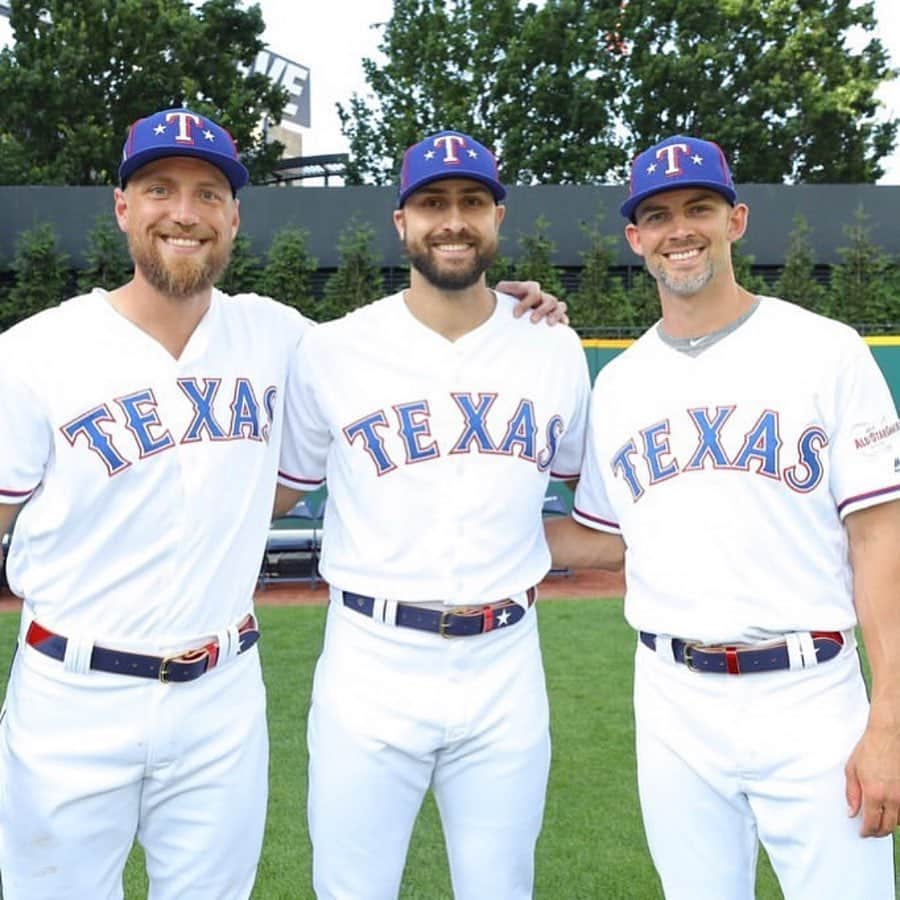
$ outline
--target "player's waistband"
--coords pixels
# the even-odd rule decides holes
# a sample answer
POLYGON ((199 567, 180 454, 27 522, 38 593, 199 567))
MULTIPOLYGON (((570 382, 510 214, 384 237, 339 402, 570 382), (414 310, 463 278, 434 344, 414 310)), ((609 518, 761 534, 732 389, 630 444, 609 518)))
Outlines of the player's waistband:
POLYGON ((523 595, 524 604, 511 597, 485 605, 438 609, 357 594, 352 592, 333 589, 332 595, 347 608, 386 624, 436 633, 446 638, 473 636, 504 628, 508 628, 518 623, 534 603, 537 596, 537 587, 530 587, 523 595))
POLYGON ((736 675, 791 669, 795 670, 808 668, 829 661, 837 656, 844 646, 855 646, 854 630, 843 631, 808 631, 787 633, 780 639, 758 644, 710 645, 687 641, 666 635, 657 635, 643 631, 639 632, 639 641, 664 659, 685 665, 690 671, 736 675))
POLYGON ((25 643, 41 653, 62 662, 71 671, 94 670, 157 680, 164 683, 193 681, 223 662, 250 649, 259 640, 259 628, 255 616, 251 613, 235 625, 216 635, 211 641, 177 653, 159 656, 116 650, 84 641, 75 641, 46 629, 34 620, 30 622, 24 636, 25 643))

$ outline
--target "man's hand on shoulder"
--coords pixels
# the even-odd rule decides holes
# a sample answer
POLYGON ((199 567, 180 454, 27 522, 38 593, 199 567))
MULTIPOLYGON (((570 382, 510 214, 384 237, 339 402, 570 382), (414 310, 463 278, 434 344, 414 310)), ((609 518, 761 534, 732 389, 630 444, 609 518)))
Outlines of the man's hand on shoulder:
POLYGON ((531 310, 531 321, 536 323, 544 319, 548 325, 554 325, 558 323, 568 325, 567 304, 549 293, 542 291, 539 283, 534 281, 501 281, 496 286, 496 290, 516 297, 520 301, 514 310, 514 315, 519 318, 531 310))

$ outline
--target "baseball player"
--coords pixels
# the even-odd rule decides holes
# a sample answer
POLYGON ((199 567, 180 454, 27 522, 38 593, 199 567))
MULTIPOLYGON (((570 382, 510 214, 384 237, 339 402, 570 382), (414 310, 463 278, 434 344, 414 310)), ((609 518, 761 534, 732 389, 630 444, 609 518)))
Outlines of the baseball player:
POLYGON ((735 283, 730 246, 745 233, 749 208, 738 200, 726 160, 718 145, 692 137, 674 135, 635 157, 624 214, 626 239, 657 281, 663 319, 599 373, 595 383, 585 464, 571 519, 549 528, 556 564, 599 564, 624 537, 627 575, 626 618, 637 631, 634 693, 639 791, 649 848, 669 900, 748 900, 753 897, 758 840, 767 852, 787 899, 890 900, 894 895, 892 836, 900 804, 900 650, 900 424, 887 386, 868 349, 853 329, 775 298, 755 296, 735 283), (873 669, 870 708, 853 635, 859 623, 873 669))
MULTIPOLYGON (((550 755, 547 699, 538 639, 534 586, 548 571, 550 559, 541 524, 541 507, 549 478, 571 479, 580 469, 589 385, 585 357, 574 331, 508 324, 512 298, 486 288, 484 273, 496 255, 505 194, 492 152, 468 135, 448 130, 425 138, 405 152, 394 223, 412 266, 410 288, 315 329, 304 342, 304 364, 292 373, 279 481, 285 488, 308 490, 328 481, 321 569, 331 588, 324 648, 317 665, 309 723, 309 821, 314 861, 314 888, 319 899, 386 900, 397 897, 411 831, 426 790, 433 787, 443 824, 454 892, 458 900, 531 898, 534 849, 542 819, 550 755)), ((294 502, 297 491, 284 490, 284 503, 294 502)))
POLYGON ((169 109, 135 122, 124 144, 114 211, 135 263, 134 279, 110 293, 98 289, 28 319, 0 336, 0 532, 21 505, 8 564, 11 587, 24 601, 20 634, 0 734, 0 870, 6 899, 122 898, 121 871, 136 836, 145 850, 152 898, 248 898, 261 846, 267 794, 267 736, 252 598, 273 501, 286 374, 309 322, 285 306, 257 296, 228 297, 212 287, 226 265, 239 222, 237 192, 249 179, 227 130, 187 109, 169 109))
MULTIPOLYGON (((79 296, 0 334, 0 534, 20 509, 9 561, 10 586, 24 601, 19 645, 0 726, 0 867, 6 900, 122 897, 121 871, 135 836, 145 848, 152 897, 162 900, 229 900, 250 894, 262 839, 267 789, 267 741, 252 597, 272 508, 287 370, 298 363, 297 346, 311 323, 287 307, 257 296, 228 297, 211 287, 226 265, 239 222, 237 192, 249 178, 227 130, 188 109, 169 109, 134 123, 125 142, 114 209, 136 265, 133 280, 117 290, 79 296)), ((508 286, 526 295, 516 314, 537 304, 537 314, 565 315, 534 283, 508 286)))

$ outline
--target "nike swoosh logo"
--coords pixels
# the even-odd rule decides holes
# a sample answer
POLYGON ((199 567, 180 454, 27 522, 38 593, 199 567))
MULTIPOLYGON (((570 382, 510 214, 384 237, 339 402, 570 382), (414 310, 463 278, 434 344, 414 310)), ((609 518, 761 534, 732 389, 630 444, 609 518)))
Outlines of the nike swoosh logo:
POLYGON ((689 346, 693 347, 698 345, 706 341, 707 337, 703 336, 695 339, 689 339, 689 346))

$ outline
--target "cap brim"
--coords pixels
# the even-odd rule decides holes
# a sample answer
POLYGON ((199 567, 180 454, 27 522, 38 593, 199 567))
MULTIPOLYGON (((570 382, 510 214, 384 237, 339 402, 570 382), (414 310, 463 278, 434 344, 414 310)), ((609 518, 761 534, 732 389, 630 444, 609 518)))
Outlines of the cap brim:
POLYGON ((189 147, 174 149, 170 147, 148 149, 135 154, 121 164, 119 170, 120 183, 124 186, 128 179, 140 168, 158 159, 180 156, 198 158, 220 169, 226 177, 235 193, 249 182, 249 173, 245 166, 232 158, 207 149, 197 150, 189 147))
POLYGON ((692 179, 679 182, 670 186, 660 187, 656 186, 629 197, 620 208, 620 212, 623 217, 633 221, 636 209, 643 201, 654 195, 670 191, 695 187, 711 190, 721 195, 733 206, 737 199, 736 191, 718 182, 712 182, 699 179, 692 179))
POLYGON ((492 193, 494 200, 498 203, 506 197, 506 189, 497 182, 487 177, 467 172, 461 172, 457 175, 439 172, 422 178, 398 195, 397 205, 399 209, 413 193, 425 186, 436 181, 456 178, 476 181, 485 185, 492 193))

